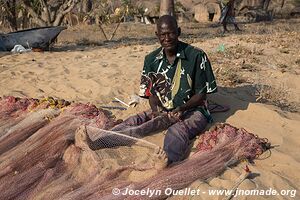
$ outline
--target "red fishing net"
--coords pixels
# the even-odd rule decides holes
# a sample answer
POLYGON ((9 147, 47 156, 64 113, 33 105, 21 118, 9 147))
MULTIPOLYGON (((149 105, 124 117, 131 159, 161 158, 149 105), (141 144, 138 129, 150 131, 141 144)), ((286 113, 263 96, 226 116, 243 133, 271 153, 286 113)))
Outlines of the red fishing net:
MULTIPOLYGON (((220 174, 228 167, 236 164, 243 159, 252 160, 263 153, 265 151, 270 148, 270 144, 267 139, 262 139, 255 135, 246 131, 247 130, 236 128, 228 124, 220 124, 201 135, 197 147, 198 151, 186 160, 174 166, 161 171, 160 173, 142 182, 132 184, 127 186, 128 187, 134 190, 138 190, 165 191, 168 187, 175 191, 189 186, 193 181, 200 180, 204 181, 209 178, 214 177, 220 174)), ((120 195, 119 199, 163 199, 168 196, 162 192, 160 195, 150 197, 146 196, 129 196, 125 197, 120 195)), ((109 194, 106 198, 116 198, 109 194)))
MULTIPOLYGON (((140 190, 144 189, 161 190, 168 188, 175 190, 184 188, 196 180, 204 180, 219 175, 229 166, 237 163, 242 159, 253 159, 265 151, 269 146, 267 140, 259 138, 243 129, 239 129, 227 124, 220 125, 200 136, 199 143, 197 147, 199 151, 183 162, 162 170, 157 174, 143 181, 135 182, 128 181, 126 173, 134 170, 143 171, 150 168, 145 166, 131 165, 124 165, 117 169, 112 169, 103 175, 98 154, 89 149, 84 139, 87 129, 93 130, 97 129, 102 130, 110 128, 115 122, 102 110, 90 104, 71 104, 67 101, 50 98, 44 99, 34 99, 7 97, 0 101, 0 190, 2 199, 80 199, 146 199, 151 197, 143 196, 112 196, 111 191, 115 186, 123 190, 130 188, 140 190)), ((162 194, 151 198, 156 199, 164 199, 168 195, 162 194)))

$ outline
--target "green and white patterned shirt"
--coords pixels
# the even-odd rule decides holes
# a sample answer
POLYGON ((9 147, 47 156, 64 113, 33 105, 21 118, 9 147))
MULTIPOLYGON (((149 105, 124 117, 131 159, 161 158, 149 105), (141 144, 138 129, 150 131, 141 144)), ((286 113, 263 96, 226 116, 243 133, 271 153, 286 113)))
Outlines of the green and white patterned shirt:
MULTIPOLYGON (((140 96, 146 98, 154 94, 158 96, 162 104, 166 110, 171 110, 186 103, 194 94, 201 93, 209 94, 217 91, 217 86, 210 62, 204 51, 180 41, 179 41, 175 60, 173 64, 170 64, 165 55, 162 46, 145 57, 144 65, 141 78, 140 91, 140 96)), ((198 108, 206 117, 211 118, 208 110, 204 107, 200 107, 198 108)))

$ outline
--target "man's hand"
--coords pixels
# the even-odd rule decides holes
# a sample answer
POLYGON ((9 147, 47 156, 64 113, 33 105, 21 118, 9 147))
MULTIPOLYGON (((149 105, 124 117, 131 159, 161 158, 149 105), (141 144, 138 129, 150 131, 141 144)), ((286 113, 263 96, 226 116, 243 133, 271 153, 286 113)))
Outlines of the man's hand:
POLYGON ((156 111, 152 111, 151 119, 152 117, 152 119, 162 115, 162 112, 156 111))
POLYGON ((174 119, 177 121, 179 121, 182 116, 183 112, 182 108, 180 107, 175 108, 173 111, 172 111, 168 113, 169 118, 174 119))
POLYGON ((149 102, 152 112, 152 118, 154 118, 162 114, 162 109, 163 111, 159 98, 155 95, 153 95, 149 97, 149 102))

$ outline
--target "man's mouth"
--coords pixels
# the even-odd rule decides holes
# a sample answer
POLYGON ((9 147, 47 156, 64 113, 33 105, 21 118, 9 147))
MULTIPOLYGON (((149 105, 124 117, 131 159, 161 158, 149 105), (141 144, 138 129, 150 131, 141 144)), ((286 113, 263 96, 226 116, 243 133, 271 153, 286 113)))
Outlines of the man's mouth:
POLYGON ((174 46, 174 43, 164 43, 165 48, 166 47, 169 47, 174 46))

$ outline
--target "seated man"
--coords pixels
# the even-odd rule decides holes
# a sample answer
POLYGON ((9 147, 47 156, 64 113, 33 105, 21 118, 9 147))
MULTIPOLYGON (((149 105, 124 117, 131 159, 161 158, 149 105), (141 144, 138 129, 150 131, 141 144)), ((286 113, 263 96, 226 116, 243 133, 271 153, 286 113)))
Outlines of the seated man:
MULTIPOLYGON (((137 115, 129 117, 128 119, 113 128, 112 131, 117 131, 133 137, 144 136, 156 131, 167 129, 166 135, 164 139, 164 145, 163 149, 167 156, 167 164, 175 163, 184 159, 187 155, 191 143, 194 138, 205 129, 207 123, 212 121, 212 119, 206 105, 206 94, 217 91, 216 81, 209 61, 205 52, 192 46, 178 40, 181 31, 174 17, 165 15, 158 20, 156 34, 162 46, 146 56, 143 70, 141 78, 140 92, 140 96, 149 99, 151 110, 143 112, 137 115)), ((123 145, 112 137, 106 137, 109 141, 104 143, 112 146, 123 145)), ((93 149, 99 148, 99 143, 89 140, 90 147, 93 149)), ((159 151, 160 155, 163 151, 159 151)))

